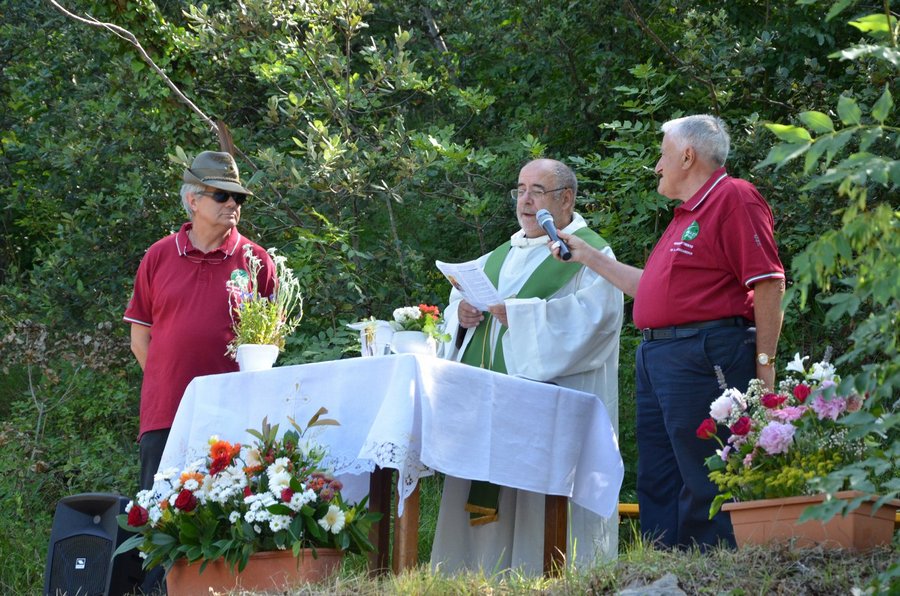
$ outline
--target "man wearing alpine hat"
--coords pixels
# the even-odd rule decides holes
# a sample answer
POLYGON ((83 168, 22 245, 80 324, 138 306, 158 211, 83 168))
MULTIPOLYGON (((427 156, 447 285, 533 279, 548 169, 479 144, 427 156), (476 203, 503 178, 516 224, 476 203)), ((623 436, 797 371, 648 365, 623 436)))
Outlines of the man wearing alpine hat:
POLYGON ((197 376, 236 371, 238 366, 226 353, 226 347, 233 337, 229 298, 226 283, 238 276, 248 276, 249 269, 244 254, 244 246, 251 245, 253 254, 263 263, 257 282, 261 295, 270 295, 274 289, 274 264, 265 250, 241 235, 237 229, 243 203, 252 194, 242 186, 236 162, 229 153, 205 151, 199 154, 184 172, 180 198, 189 219, 178 231, 154 243, 142 259, 135 278, 133 294, 124 315, 124 320, 131 324, 131 349, 144 372, 141 392, 139 437, 141 468, 140 489, 151 488, 178 406, 187 385, 197 376))

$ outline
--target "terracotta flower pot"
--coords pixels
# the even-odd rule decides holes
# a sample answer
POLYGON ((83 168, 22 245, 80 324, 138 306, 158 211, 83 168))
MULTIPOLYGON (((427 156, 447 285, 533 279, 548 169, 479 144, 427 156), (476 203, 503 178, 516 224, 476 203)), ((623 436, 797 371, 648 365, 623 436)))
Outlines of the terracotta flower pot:
MULTIPOLYGON (((824 495, 815 495, 730 503, 723 505, 722 509, 730 514, 737 545, 760 545, 776 542, 788 542, 793 546, 800 548, 820 545, 827 548, 847 548, 857 550, 865 550, 892 542, 896 512, 900 505, 900 500, 891 500, 872 514, 874 498, 865 502, 846 516, 835 515, 827 524, 815 519, 799 524, 795 523, 807 507, 820 503, 824 500, 824 495)), ((835 494, 835 498, 849 500, 863 495, 858 491, 843 491, 835 494)))
POLYGON ((201 574, 200 570, 201 562, 189 563, 183 559, 176 562, 166 577, 167 593, 171 596, 190 596, 210 593, 210 588, 216 593, 228 593, 238 588, 251 591, 282 590, 305 583, 313 583, 326 579, 338 570, 344 553, 336 549, 318 548, 316 552, 318 558, 314 558, 311 549, 304 549, 296 559, 290 550, 257 553, 251 556, 244 570, 233 574, 230 566, 221 559, 209 563, 201 574))

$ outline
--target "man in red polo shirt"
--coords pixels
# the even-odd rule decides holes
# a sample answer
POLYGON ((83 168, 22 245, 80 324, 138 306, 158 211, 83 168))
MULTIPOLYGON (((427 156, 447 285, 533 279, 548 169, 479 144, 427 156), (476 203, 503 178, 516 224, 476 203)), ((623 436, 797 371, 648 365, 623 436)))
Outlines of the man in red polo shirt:
POLYGON ((151 488, 173 420, 186 386, 197 376, 236 371, 238 365, 224 353, 234 335, 226 282, 249 272, 243 249, 247 244, 264 265, 257 280, 263 296, 274 292, 274 264, 266 251, 240 234, 237 229, 243 203, 251 193, 241 185, 237 166, 231 154, 207 151, 199 154, 183 175, 182 203, 190 218, 177 232, 154 243, 142 259, 135 278, 133 294, 123 318, 131 325, 131 348, 144 372, 141 394, 139 435, 141 466, 141 490, 151 488))
MULTIPOLYGON (((660 158, 656 166, 659 193, 678 202, 672 221, 653 250, 643 270, 615 261, 574 237, 560 232, 559 237, 568 244, 574 261, 582 262, 634 298, 633 317, 644 338, 636 353, 637 383, 638 494, 642 534, 662 545, 672 547, 734 545, 730 519, 722 513, 708 520, 709 507, 718 489, 708 478, 703 461, 714 452, 715 443, 698 439, 695 432, 700 421, 707 417, 711 402, 721 393, 715 367, 721 370, 728 385, 744 389, 755 376, 775 388, 774 358, 782 322, 781 300, 784 292, 784 270, 775 247, 772 210, 751 183, 728 176, 724 167, 730 143, 723 121, 716 117, 696 114, 664 123, 660 158)), ((558 247, 551 248, 558 257, 558 247)))

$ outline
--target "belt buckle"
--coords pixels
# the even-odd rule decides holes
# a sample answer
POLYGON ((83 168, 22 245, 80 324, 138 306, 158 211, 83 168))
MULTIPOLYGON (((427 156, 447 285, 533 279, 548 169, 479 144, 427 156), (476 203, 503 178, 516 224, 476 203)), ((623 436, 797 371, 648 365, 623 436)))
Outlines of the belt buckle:
POLYGON ((641 330, 643 340, 646 341, 652 341, 653 337, 653 330, 649 328, 645 328, 641 330))

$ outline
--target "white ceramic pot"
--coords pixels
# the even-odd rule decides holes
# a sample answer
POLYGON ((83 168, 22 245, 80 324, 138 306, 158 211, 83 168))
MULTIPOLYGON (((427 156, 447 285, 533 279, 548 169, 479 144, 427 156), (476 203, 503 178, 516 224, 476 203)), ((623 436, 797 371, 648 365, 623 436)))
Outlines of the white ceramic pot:
POLYGON ((399 354, 408 354, 436 355, 436 345, 435 340, 421 331, 396 331, 393 335, 391 345, 392 352, 399 354))
POLYGON ((236 360, 239 366, 240 371, 245 372, 271 369, 277 358, 279 351, 278 346, 270 344, 244 344, 237 347, 236 360))

